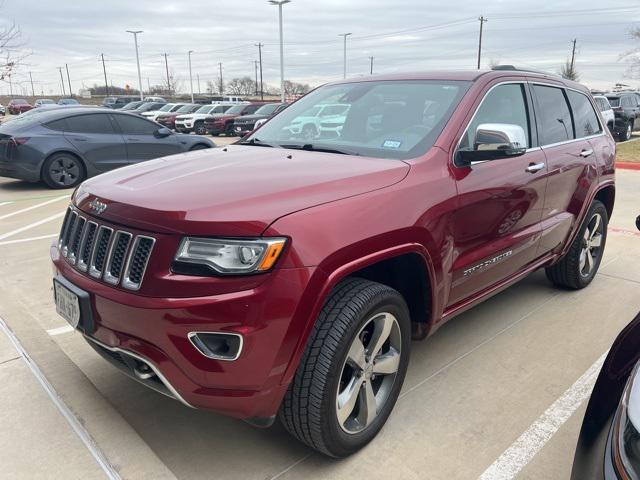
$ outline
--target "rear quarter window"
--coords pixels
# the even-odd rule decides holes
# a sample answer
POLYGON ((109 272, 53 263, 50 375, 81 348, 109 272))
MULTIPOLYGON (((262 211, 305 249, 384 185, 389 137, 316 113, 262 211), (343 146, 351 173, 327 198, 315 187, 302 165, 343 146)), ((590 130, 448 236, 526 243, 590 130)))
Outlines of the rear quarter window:
POLYGON ((548 145, 574 139, 574 133, 573 124, 569 107, 562 88, 539 85, 532 85, 536 96, 538 107, 536 114, 542 134, 542 145, 548 145))
POLYGON ((572 90, 568 90, 567 94, 573 113, 576 137, 579 138, 596 134, 601 132, 601 130, 597 115, 590 101, 586 95, 572 90))

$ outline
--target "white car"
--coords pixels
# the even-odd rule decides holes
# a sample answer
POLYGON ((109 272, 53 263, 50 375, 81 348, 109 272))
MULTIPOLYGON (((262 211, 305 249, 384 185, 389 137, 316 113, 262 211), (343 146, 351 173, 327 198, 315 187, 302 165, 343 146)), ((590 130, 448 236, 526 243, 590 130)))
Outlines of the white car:
POLYGON ((615 124, 615 115, 609 101, 606 96, 598 95, 594 95, 594 99, 599 109, 606 124, 610 131, 612 131, 615 124))
MULTIPOLYGON (((316 105, 302 115, 293 119, 290 125, 286 127, 293 136, 300 136, 307 140, 316 139, 321 132, 321 123, 330 120, 341 119, 344 124, 344 119, 350 107, 348 104, 326 104, 322 105, 316 105)), ((326 128, 333 130, 338 134, 341 129, 341 124, 339 130, 334 126, 326 128)))
POLYGON ((194 132, 198 135, 203 135, 207 134, 204 122, 205 119, 214 114, 218 114, 223 113, 234 105, 232 102, 220 102, 215 104, 204 105, 194 112, 189 114, 181 115, 177 116, 175 122, 175 131, 182 133, 189 133, 194 132))
POLYGON ((168 103, 158 110, 143 112, 141 115, 148 119, 153 121, 157 121, 157 117, 162 114, 176 111, 182 107, 188 104, 182 103, 168 103))

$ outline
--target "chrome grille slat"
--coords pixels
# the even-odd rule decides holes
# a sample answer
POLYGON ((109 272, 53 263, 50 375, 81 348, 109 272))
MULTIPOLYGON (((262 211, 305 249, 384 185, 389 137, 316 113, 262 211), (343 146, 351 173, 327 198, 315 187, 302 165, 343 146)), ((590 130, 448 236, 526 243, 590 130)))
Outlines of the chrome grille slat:
POLYGON ((92 220, 74 207, 69 205, 62 224, 58 241, 58 246, 63 257, 79 271, 88 273, 92 277, 103 281, 114 286, 118 285, 129 290, 139 290, 141 286, 155 243, 155 238, 144 235, 136 235, 125 230, 117 230, 92 220))
POLYGON ((120 277, 123 270, 124 263, 132 235, 130 233, 118 230, 115 234, 111 244, 105 265, 106 265, 104 272, 104 280, 108 283, 115 285, 120 281, 120 277))

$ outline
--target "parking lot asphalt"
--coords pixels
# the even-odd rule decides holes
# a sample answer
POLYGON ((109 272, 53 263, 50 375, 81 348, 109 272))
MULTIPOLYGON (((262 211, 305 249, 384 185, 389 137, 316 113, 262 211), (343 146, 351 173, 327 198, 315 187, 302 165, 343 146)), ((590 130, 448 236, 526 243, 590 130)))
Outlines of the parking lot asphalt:
POLYGON ((517 455, 527 432, 540 423, 557 400, 575 394, 574 386, 607 350, 617 334, 640 310, 640 238, 633 222, 640 211, 640 172, 618 171, 616 205, 603 263, 595 281, 585 290, 574 292, 555 290, 547 281, 543 272, 536 272, 495 297, 452 320, 426 341, 413 343, 410 366, 400 399, 384 430, 368 447, 350 458, 338 461, 326 459, 290 438, 279 425, 263 431, 233 419, 185 407, 130 380, 102 360, 56 313, 52 300, 49 246, 57 234, 70 191, 50 191, 41 186, 0 178, 0 318, 11 330, 25 352, 24 356, 0 329, 0 464, 5 478, 111 478, 320 479, 366 478, 443 479, 502 478, 494 474, 501 468, 517 472, 518 479, 567 479, 587 397, 575 396, 576 411, 554 424, 554 434, 527 446, 524 463, 517 455))

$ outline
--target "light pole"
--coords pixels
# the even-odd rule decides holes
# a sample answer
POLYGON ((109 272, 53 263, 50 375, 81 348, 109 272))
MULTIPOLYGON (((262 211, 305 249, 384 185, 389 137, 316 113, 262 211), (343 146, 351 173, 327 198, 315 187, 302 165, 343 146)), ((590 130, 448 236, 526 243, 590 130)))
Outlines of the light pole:
POLYGON ((191 103, 194 103, 193 82, 192 73, 191 59, 191 55, 193 52, 193 50, 189 50, 188 53, 189 74, 190 78, 190 87, 191 99, 191 103))
POLYGON ((140 99, 142 102, 143 98, 143 89, 141 75, 139 56, 138 44, 137 37, 138 34, 143 33, 143 31, 131 31, 127 30, 126 32, 134 35, 134 39, 136 54, 137 70, 139 83, 140 99))
POLYGON ((343 78, 347 79, 346 78, 347 74, 347 37, 353 33, 343 33, 338 36, 342 36, 344 40, 343 55, 343 78))
POLYGON ((283 31, 282 8, 283 5, 291 2, 291 0, 269 0, 269 4, 276 5, 279 7, 279 25, 280 47, 280 69, 281 83, 281 102, 284 103, 285 101, 284 76, 284 64, 283 41, 283 31))

